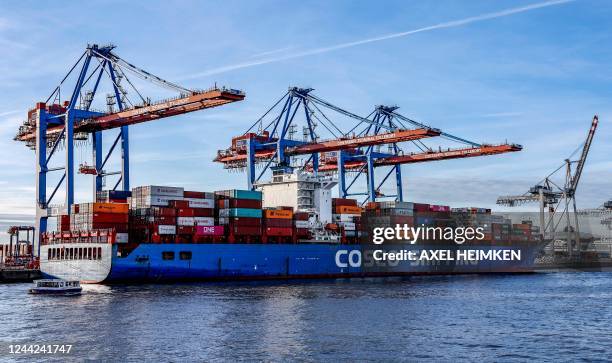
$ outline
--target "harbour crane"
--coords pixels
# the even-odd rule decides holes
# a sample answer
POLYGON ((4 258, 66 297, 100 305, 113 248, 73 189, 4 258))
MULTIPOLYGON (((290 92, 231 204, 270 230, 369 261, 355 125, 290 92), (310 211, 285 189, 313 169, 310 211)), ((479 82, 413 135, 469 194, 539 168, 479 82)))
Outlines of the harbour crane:
POLYGON ((104 177, 117 175, 118 179, 113 190, 130 191, 129 172, 129 126, 244 100, 245 95, 242 91, 216 86, 206 90, 193 90, 165 80, 126 61, 114 53, 115 46, 90 44, 46 100, 38 103, 28 113, 27 119, 19 129, 14 139, 24 143, 36 152, 37 197, 36 204, 37 211, 36 228, 39 235, 47 231, 47 218, 62 214, 70 214, 74 198, 74 142, 92 140, 92 166, 82 163, 77 171, 94 177, 94 193, 102 190, 104 177), (175 97, 154 102, 135 87, 135 79, 173 91, 175 97), (107 172, 103 169, 119 144, 121 171, 107 172), (103 154, 102 142, 103 132, 114 129, 120 130, 107 152, 103 154), (47 196, 47 175, 54 171, 64 172, 51 194, 47 196), (105 98, 107 108, 104 112, 93 108, 96 95, 102 93, 102 86, 110 91, 105 98), (51 202, 62 185, 66 188, 64 205, 58 208, 51 208, 51 202), (60 148, 64 149, 65 161, 63 166, 51 167, 50 161, 60 148))
POLYGON ((497 200, 497 204, 512 207, 529 203, 538 202, 540 207, 540 232, 543 239, 549 235, 554 239, 554 235, 559 225, 565 216, 568 240, 567 246, 570 257, 575 253, 569 237, 572 230, 578 253, 581 251, 576 203, 576 193, 599 121, 596 114, 592 120, 585 142, 556 169, 524 194, 511 196, 500 196, 497 200), (552 177, 565 168, 565 182, 562 186, 553 182, 552 177), (569 213, 570 207, 574 210, 574 226, 572 226, 569 213), (577 160, 571 160, 575 153, 582 148, 580 156, 577 160), (545 219, 545 209, 549 212, 548 222, 545 219), (561 210, 561 216, 556 219, 556 214, 561 210), (576 165, 573 171, 571 165, 576 165))
POLYGON ((378 106, 366 118, 339 107, 313 94, 313 88, 292 87, 242 135, 233 138, 231 146, 219 151, 214 161, 221 163, 228 169, 246 169, 249 189, 254 189, 268 169, 290 171, 297 167, 318 174, 338 173, 340 197, 366 195, 365 202, 388 196, 403 201, 401 170, 401 165, 411 163, 499 154, 522 150, 521 145, 504 143, 500 145, 478 144, 447 133, 441 130, 410 119, 396 112, 397 106, 378 106), (422 140, 439 137, 469 145, 465 148, 444 150, 427 147, 422 140), (393 173, 395 177, 396 194, 383 196, 380 189, 393 173), (349 192, 361 174, 367 176, 367 193, 349 192), (391 166, 391 170, 377 183, 375 176, 375 168, 391 166), (419 153, 405 153, 401 147, 401 143, 412 143, 421 149, 419 153), (303 140, 296 140, 293 136, 298 126, 303 128, 303 140), (348 119, 350 129, 338 127, 338 118, 348 119), (346 172, 357 173, 351 181, 347 181, 346 172), (322 139, 321 129, 329 135, 327 139, 322 139), (305 161, 298 165, 295 159, 305 157, 305 161), (382 145, 387 145, 389 150, 379 150, 382 145), (256 174, 256 166, 262 166, 261 171, 256 174), (304 115, 302 123, 297 115, 304 115))

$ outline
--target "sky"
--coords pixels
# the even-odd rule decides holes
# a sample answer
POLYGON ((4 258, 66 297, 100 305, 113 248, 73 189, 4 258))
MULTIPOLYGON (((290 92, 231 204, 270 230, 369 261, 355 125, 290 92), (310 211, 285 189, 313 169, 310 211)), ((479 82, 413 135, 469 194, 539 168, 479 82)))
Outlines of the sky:
MULTIPOLYGON (((611 70, 612 3, 601 0, 553 1, 310 1, 292 2, 254 1, 89 1, 86 8, 81 1, 48 2, 24 1, 0 3, 0 151, 0 222, 29 221, 34 214, 35 188, 35 153, 12 139, 27 110, 48 97, 89 43, 114 44, 116 53, 131 63, 185 87, 204 89, 216 84, 246 91, 246 99, 242 102, 131 127, 131 185, 173 185, 204 191, 246 187, 246 174, 228 172, 212 161, 217 150, 228 147, 231 137, 241 134, 292 86, 315 88, 314 95, 364 117, 377 105, 398 105, 403 115, 476 142, 513 142, 525 146, 520 153, 403 166, 404 197, 408 200, 449 205, 494 207, 498 195, 521 194, 557 167, 584 141, 594 113, 600 115, 600 123, 576 198, 580 208, 596 207, 612 197, 610 124, 611 70)), ((78 175, 76 191, 77 202, 91 201, 92 180, 78 175)), ((76 150, 76 163, 91 162, 91 150, 84 144, 76 150)), ((144 83, 140 91, 151 98, 173 96, 144 83)), ((334 121, 347 130, 354 121, 340 118, 334 121)), ((113 140, 114 130, 105 135, 106 148, 113 140)), ((118 168, 114 158, 107 168, 118 168)))

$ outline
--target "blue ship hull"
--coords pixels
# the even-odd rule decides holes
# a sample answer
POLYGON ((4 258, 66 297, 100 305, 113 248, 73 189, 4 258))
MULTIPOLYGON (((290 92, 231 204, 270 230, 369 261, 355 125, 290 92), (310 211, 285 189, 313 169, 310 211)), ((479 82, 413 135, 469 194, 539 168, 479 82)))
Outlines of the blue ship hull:
POLYGON ((516 249, 521 251, 521 259, 512 261, 422 261, 380 262, 372 260, 372 249, 383 249, 394 252, 398 248, 418 251, 428 247, 409 245, 376 247, 357 245, 302 243, 304 244, 141 244, 126 257, 117 257, 117 246, 114 246, 111 268, 105 283, 132 281, 178 281, 201 280, 245 280, 386 276, 438 274, 491 273, 513 273, 533 271, 534 260, 539 249, 538 244, 526 244, 518 246, 438 246, 435 248, 457 250, 462 248, 492 250, 516 249))

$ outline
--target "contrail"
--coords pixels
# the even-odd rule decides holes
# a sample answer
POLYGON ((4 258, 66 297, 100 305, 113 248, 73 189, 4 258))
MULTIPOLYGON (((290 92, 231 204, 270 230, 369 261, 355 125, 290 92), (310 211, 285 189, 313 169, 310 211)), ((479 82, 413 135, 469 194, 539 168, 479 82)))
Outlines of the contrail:
POLYGON ((304 51, 273 58, 268 58, 225 66, 190 75, 181 79, 190 79, 203 77, 255 66, 272 63, 324 53, 361 45, 390 39, 403 37, 423 32, 440 29, 456 27, 476 22, 508 16, 533 10, 568 3, 576 0, 552 0, 496 12, 484 14, 463 19, 451 21, 407 31, 388 34, 376 37, 319 48, 304 51))
POLYGON ((13 111, 0 112, 0 117, 2 117, 18 113, 19 112, 21 111, 19 110, 11 110, 13 111))

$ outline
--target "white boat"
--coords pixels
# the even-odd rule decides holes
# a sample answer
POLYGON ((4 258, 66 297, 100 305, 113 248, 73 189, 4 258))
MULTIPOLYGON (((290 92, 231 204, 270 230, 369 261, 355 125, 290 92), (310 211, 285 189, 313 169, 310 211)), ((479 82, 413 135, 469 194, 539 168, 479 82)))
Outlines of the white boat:
POLYGON ((30 295, 31 294, 60 295, 65 296, 69 296, 80 295, 82 291, 82 288, 79 281, 72 281, 60 279, 42 279, 40 280, 34 280, 34 287, 29 290, 30 295))

